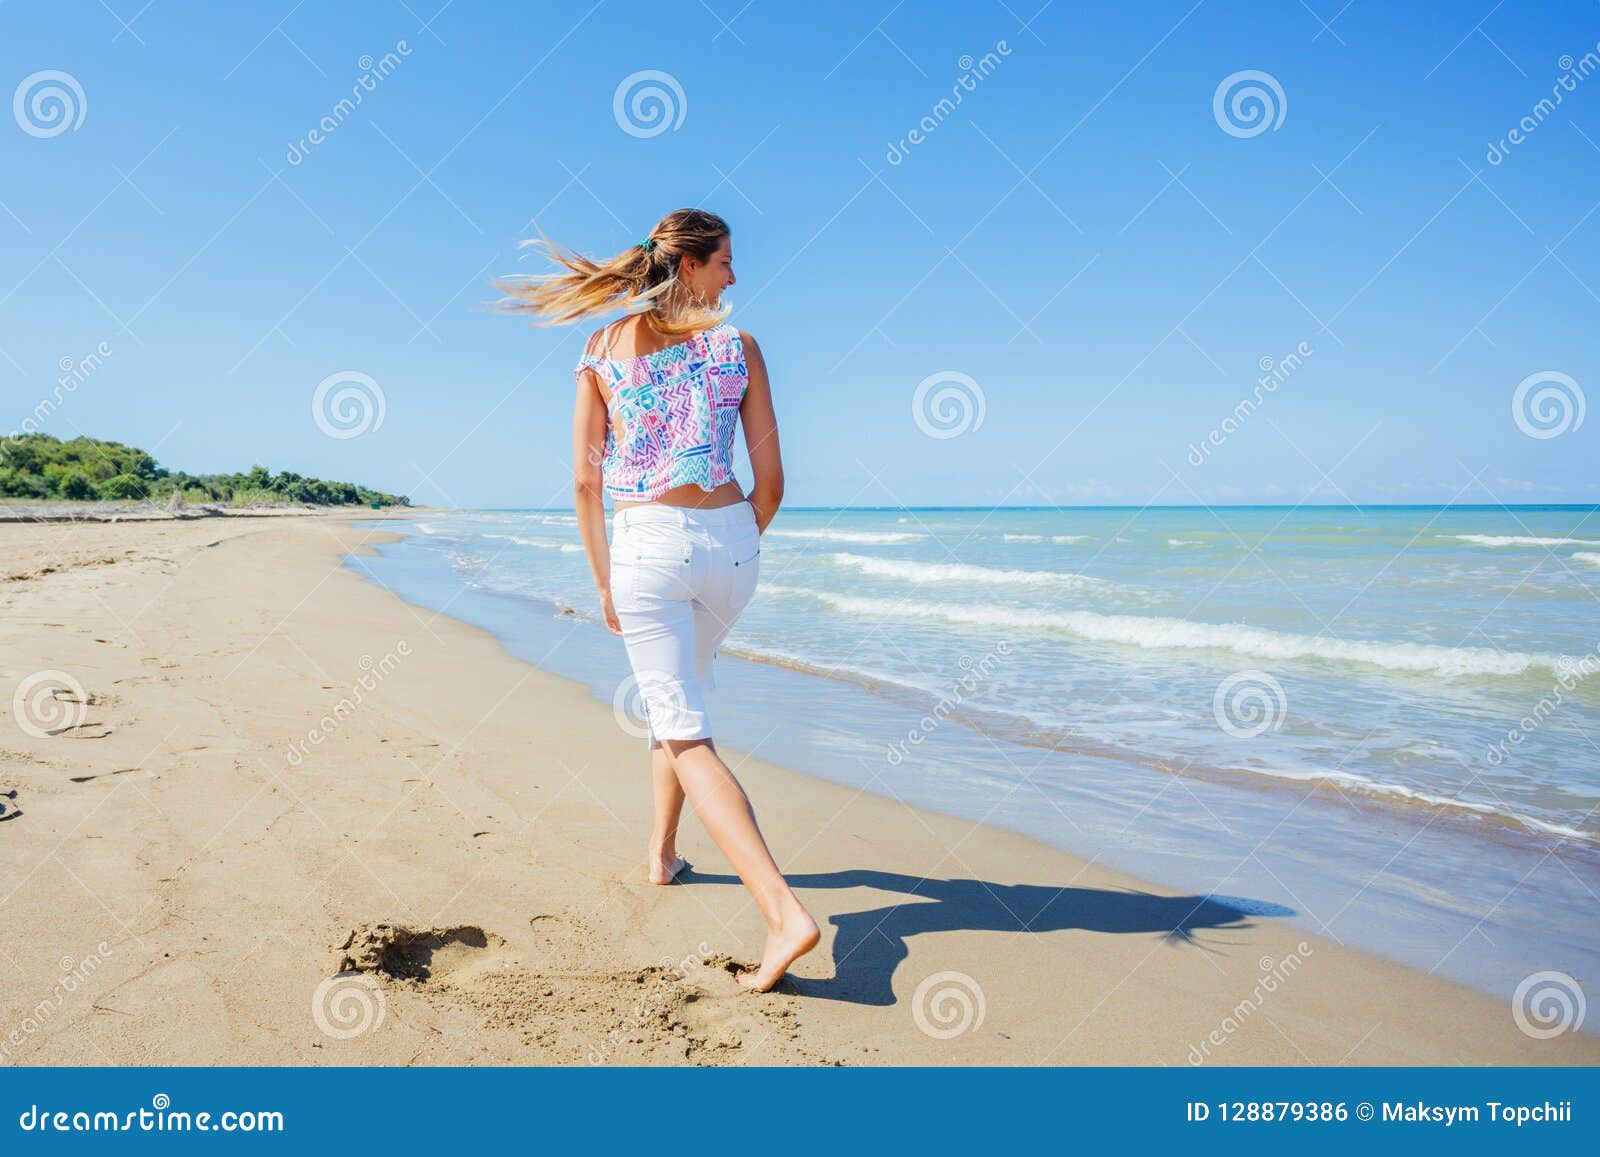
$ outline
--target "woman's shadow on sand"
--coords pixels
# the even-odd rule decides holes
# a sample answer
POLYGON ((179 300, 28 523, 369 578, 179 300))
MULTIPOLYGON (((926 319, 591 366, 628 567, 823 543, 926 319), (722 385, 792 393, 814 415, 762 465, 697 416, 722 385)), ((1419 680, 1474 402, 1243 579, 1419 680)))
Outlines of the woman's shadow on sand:
MULTIPOLYGON (((833 946, 835 976, 822 981, 787 976, 783 988, 802 995, 880 1006, 894 1005, 893 970, 909 955, 907 940, 914 935, 945 931, 1046 932, 1074 929, 1106 933, 1156 933, 1172 944, 1196 943, 1193 933, 1202 929, 1250 929, 1249 915, 1286 916, 1294 911, 1265 901, 1215 896, 1162 896, 1140 892, 1024 884, 998 884, 972 879, 937 879, 866 869, 792 875, 786 878, 795 889, 835 889, 865 887, 907 894, 905 901, 864 911, 840 913, 828 919, 837 928, 833 946)), ((741 884, 737 876, 699 873, 691 870, 679 878, 683 883, 741 884)))

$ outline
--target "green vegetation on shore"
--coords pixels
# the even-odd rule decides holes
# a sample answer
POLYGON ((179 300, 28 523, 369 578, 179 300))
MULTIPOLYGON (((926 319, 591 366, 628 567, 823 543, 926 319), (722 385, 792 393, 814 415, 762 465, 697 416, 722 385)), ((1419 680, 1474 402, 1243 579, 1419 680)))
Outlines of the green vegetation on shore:
POLYGON ((301 503, 319 505, 410 505, 409 498, 376 491, 347 482, 331 482, 286 471, 274 474, 258 464, 246 473, 192 475, 160 467, 148 452, 119 443, 84 437, 63 441, 48 434, 30 433, 0 439, 0 498, 169 502, 175 494, 186 503, 223 503, 233 505, 301 503))

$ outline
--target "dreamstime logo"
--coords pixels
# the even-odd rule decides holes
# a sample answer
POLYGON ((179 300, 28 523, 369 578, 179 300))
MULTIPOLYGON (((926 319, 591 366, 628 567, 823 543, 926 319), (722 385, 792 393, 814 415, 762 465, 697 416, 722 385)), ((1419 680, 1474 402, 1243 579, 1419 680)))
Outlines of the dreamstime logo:
POLYGON ((933 106, 904 137, 889 144, 885 159, 891 165, 898 165, 908 157, 911 148, 924 142, 955 110, 963 102, 965 94, 975 92, 979 83, 999 68, 1000 58, 1009 56, 1012 50, 1004 39, 996 42, 995 49, 975 60, 971 54, 963 54, 957 61, 961 74, 951 86, 952 97, 941 97, 933 106))
POLYGON ((12 712, 18 724, 24 732, 36 738, 47 738, 82 725, 90 698, 81 684, 69 673, 52 669, 33 673, 20 682, 13 695, 12 712))
POLYGON ((669 958, 662 959, 659 966, 667 982, 647 986, 641 993, 634 1014, 609 1030, 604 1041, 598 1045, 591 1045, 587 1058, 591 1065, 604 1065, 627 1038, 659 1022, 678 990, 674 986, 683 982, 696 970, 705 967, 709 950, 707 944, 702 940, 695 951, 674 962, 669 958))
POLYGON ((4 1059, 42 1029, 65 1005, 68 998, 85 985, 113 950, 109 944, 102 941, 96 945, 97 950, 76 961, 69 957, 60 958, 59 966, 61 974, 50 995, 22 1013, 19 1019, 0 1041, 0 1059, 4 1059))
POLYGON ((319 429, 328 436, 339 439, 350 439, 380 428, 386 413, 386 400, 382 389, 371 376, 352 370, 345 370, 328 376, 319 383, 313 395, 311 406, 313 417, 319 429))
POLYGON ((1564 54, 1556 61, 1562 73, 1551 87, 1551 97, 1541 98, 1532 108, 1503 138, 1489 143, 1485 158, 1489 164, 1497 166, 1505 160, 1512 148, 1524 141, 1562 104, 1566 95, 1576 91, 1578 84, 1600 68, 1600 43, 1595 48, 1576 60, 1569 54, 1564 54))
POLYGON ((73 1134, 86 1133, 157 1133, 165 1135, 180 1133, 281 1133, 285 1131, 284 1112, 267 1110, 229 1110, 217 1113, 172 1108, 172 1097, 159 1091, 150 1098, 150 1107, 124 1111, 96 1106, 90 1108, 62 1109, 41 1108, 36 1102, 19 1114, 17 1125, 25 1132, 73 1134))
POLYGON ((1513 418, 1519 430, 1528 437, 1543 440, 1581 429, 1586 409, 1585 395, 1578 382, 1568 375, 1557 371, 1545 370, 1528 376, 1519 383, 1513 394, 1511 405, 1513 418))
POLYGON ((1246 670, 1228 676, 1216 688, 1213 701, 1214 720, 1224 732, 1236 738, 1249 739, 1282 727, 1287 711, 1286 693, 1281 685, 1271 674, 1258 670, 1246 670))
POLYGON ((1513 1019, 1523 1033, 1534 1039, 1549 1039, 1568 1031, 1576 1031, 1582 1026, 1586 1013, 1586 1000, 1580 984, 1574 977, 1559 971, 1549 970, 1530 974, 1518 984, 1512 999, 1513 1019))
POLYGON ((986 412, 986 398, 983 390, 972 377, 956 371, 941 371, 923 379, 915 389, 911 404, 912 415, 919 430, 927 436, 940 439, 952 438, 980 428, 986 412))
POLYGON ((1240 1000, 1214 1029, 1197 1046, 1192 1044, 1186 1057, 1191 1065, 1198 1066, 1210 1057, 1213 1048, 1221 1048, 1264 1005, 1266 997, 1274 993, 1295 973, 1314 950, 1308 942, 1300 940, 1295 949, 1279 960, 1263 955, 1258 962, 1259 975, 1250 994, 1240 1000))
POLYGON ((57 70, 42 70, 25 77, 14 91, 13 106, 14 118, 19 127, 30 136, 43 139, 55 137, 70 129, 75 130, 83 124, 87 111, 86 95, 80 83, 71 74, 57 70))
POLYGON ((1592 654, 1585 654, 1579 657, 1560 656, 1555 686, 1537 701, 1532 711, 1521 718, 1517 725, 1510 728, 1503 739, 1487 749, 1486 760, 1492 766, 1499 767, 1510 754, 1510 748, 1518 746, 1543 726, 1545 720, 1566 702, 1566 693, 1571 693, 1578 684, 1600 672, 1600 644, 1592 654))
POLYGON ((653 729, 658 724, 662 730, 676 730, 675 724, 688 709, 683 683, 666 671, 647 670, 625 677, 614 692, 612 705, 614 718, 619 728, 635 738, 649 738, 653 729), (652 701, 656 708, 655 713, 650 710, 652 701))
POLYGON ((1275 76, 1260 70, 1242 70, 1227 76, 1216 88, 1213 99, 1213 115, 1218 126, 1231 136, 1247 139, 1260 135, 1270 129, 1275 132, 1283 123, 1287 112, 1287 98, 1275 76))
POLYGON ((55 387, 49 396, 40 400, 19 427, 0 441, 0 459, 10 452, 21 436, 38 432, 49 418, 60 408, 66 394, 72 393, 103 365, 113 352, 110 344, 102 340, 87 356, 77 359, 65 354, 56 362, 59 373, 55 387))
POLYGON ((618 126, 631 136, 643 139, 655 137, 669 129, 675 131, 682 126, 687 112, 686 94, 678 80, 671 74, 658 70, 642 70, 625 77, 616 88, 613 99, 613 115, 618 126))
POLYGON ((350 694, 341 698, 306 734, 305 738, 294 740, 286 757, 289 765, 298 767, 309 753, 310 747, 318 746, 363 704, 368 694, 376 689, 379 683, 397 668, 401 659, 412 654, 408 640, 401 639, 393 650, 385 653, 381 660, 374 661, 370 655, 363 654, 357 663, 362 673, 352 686, 350 694))
POLYGON ((352 97, 341 98, 304 137, 289 144, 286 159, 291 166, 297 166, 306 159, 312 148, 320 144, 349 118, 363 101, 365 94, 375 91, 380 82, 397 70, 403 59, 413 53, 405 39, 398 40, 394 50, 375 61, 370 54, 361 55, 357 63, 362 73, 351 86, 352 97))
POLYGON ((944 695, 907 733, 906 739, 890 746, 885 758, 893 766, 899 766, 909 753, 907 747, 921 744, 963 701, 966 694, 976 690, 993 672, 999 664, 999 656, 1010 655, 1011 649, 1010 641, 1002 641, 989 653, 975 661, 968 655, 961 655, 957 663, 965 673, 948 694, 944 695))
POLYGON ((912 1014, 917 1027, 927 1035, 936 1039, 952 1039, 969 1031, 976 1031, 982 1024, 986 1011, 986 1000, 980 985, 973 977, 958 971, 942 971, 928 976, 917 986, 912 1001, 912 1014))
POLYGON ((348 1040, 367 1032, 376 1032, 386 1016, 386 999, 380 986, 370 975, 358 972, 341 972, 320 982, 312 996, 311 1004, 312 1018, 319 1030, 332 1039, 348 1040))
POLYGON ((1279 360, 1265 355, 1258 360, 1258 368, 1261 372, 1250 396, 1241 398, 1229 416, 1225 418, 1198 443, 1189 443, 1187 460, 1194 468, 1203 465, 1215 447, 1220 447, 1263 403, 1265 394, 1272 394, 1315 352, 1308 342, 1301 341, 1294 350, 1279 360))

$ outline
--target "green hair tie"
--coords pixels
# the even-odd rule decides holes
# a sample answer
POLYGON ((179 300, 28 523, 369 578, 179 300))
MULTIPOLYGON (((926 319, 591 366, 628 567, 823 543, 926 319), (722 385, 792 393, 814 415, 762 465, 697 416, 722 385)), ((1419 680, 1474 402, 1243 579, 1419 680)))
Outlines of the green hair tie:
POLYGON ((654 243, 653 239, 647 238, 638 243, 638 247, 646 251, 647 253, 653 251, 654 243))

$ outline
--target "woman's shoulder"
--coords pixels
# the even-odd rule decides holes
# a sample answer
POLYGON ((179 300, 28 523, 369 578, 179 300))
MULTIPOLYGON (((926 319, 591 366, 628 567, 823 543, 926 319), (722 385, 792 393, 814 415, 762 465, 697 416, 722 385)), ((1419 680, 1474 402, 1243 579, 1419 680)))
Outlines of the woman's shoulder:
POLYGON ((735 328, 730 325, 728 328, 732 335, 737 337, 743 357, 747 363, 758 365, 762 364, 762 357, 761 350, 754 336, 745 330, 735 328))
POLYGON ((598 356, 604 355, 608 348, 615 340, 615 333, 612 328, 620 325, 619 320, 614 320, 599 327, 590 333, 584 347, 584 354, 598 356))

